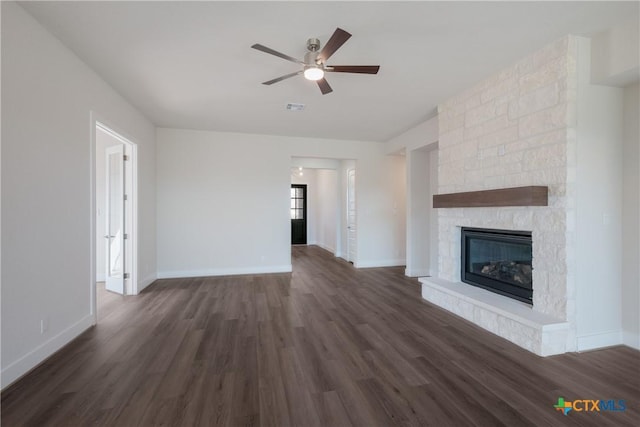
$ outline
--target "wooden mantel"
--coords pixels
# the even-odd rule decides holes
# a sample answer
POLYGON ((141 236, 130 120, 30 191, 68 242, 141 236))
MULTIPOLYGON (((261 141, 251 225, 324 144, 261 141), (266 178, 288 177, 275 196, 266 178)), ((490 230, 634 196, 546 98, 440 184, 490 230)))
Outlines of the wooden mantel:
POLYGON ((456 193, 433 195, 433 208, 483 207, 527 206, 548 206, 548 186, 528 186, 524 187, 519 187, 456 193))

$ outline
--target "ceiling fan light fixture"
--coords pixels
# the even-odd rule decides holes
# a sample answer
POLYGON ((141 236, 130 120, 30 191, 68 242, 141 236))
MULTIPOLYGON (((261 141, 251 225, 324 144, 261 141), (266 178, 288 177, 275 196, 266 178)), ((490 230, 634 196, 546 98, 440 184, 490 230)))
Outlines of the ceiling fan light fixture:
POLYGON ((252 48, 297 64, 302 65, 302 69, 298 68, 298 71, 283 75, 274 79, 262 82, 263 85, 271 85, 301 74, 308 80, 315 81, 322 94, 325 95, 333 91, 331 87, 325 78, 325 72, 340 73, 377 74, 380 67, 379 65, 351 65, 331 66, 327 65, 327 61, 352 35, 341 28, 337 28, 324 46, 320 51, 321 44, 318 39, 312 38, 307 41, 307 48, 308 52, 304 55, 304 60, 300 60, 267 47, 260 44, 255 44, 250 47, 252 48))
POLYGON ((310 66, 306 66, 304 70, 304 76, 307 80, 316 81, 321 80, 324 76, 324 71, 321 67, 312 65, 310 66))

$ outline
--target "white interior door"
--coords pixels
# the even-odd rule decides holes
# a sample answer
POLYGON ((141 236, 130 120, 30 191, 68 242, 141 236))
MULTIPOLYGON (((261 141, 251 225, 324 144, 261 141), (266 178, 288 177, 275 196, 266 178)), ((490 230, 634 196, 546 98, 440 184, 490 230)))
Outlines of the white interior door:
POLYGON ((124 192, 125 187, 124 172, 124 145, 121 144, 106 148, 106 225, 105 229, 106 251, 106 289, 124 295, 124 257, 125 253, 124 240, 125 227, 124 192))
POLYGON ((347 199, 347 260, 351 262, 355 262, 356 256, 356 235, 357 231, 356 226, 356 213, 355 190, 355 169, 349 169, 348 172, 347 199))

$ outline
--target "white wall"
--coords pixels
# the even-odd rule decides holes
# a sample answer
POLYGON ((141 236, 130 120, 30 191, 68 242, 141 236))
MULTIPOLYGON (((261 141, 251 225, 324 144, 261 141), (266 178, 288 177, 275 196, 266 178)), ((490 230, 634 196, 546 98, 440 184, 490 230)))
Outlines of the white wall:
POLYGON ((623 342, 630 346, 640 349, 640 174, 639 170, 640 160, 640 135, 638 118, 640 117, 639 100, 640 85, 637 83, 624 89, 623 170, 623 191, 622 222, 623 226, 622 243, 622 312, 623 342))
POLYGON ((406 241, 407 219, 406 215, 407 195, 407 186, 406 179, 407 173, 406 156, 397 155, 395 156, 388 156, 393 179, 389 184, 388 191, 392 192, 392 207, 393 219, 392 223, 394 227, 392 234, 395 240, 394 257, 388 265, 406 265, 406 241))
POLYGON ((592 37, 591 76, 592 82, 596 84, 604 84, 622 87, 638 81, 640 57, 640 40, 638 20, 636 16, 592 37))
POLYGON ((278 141, 263 141, 260 137, 250 138, 237 134, 159 129, 158 134, 158 268, 160 277, 180 277, 263 272, 290 271, 290 218, 289 205, 291 176, 290 156, 286 156, 284 144, 278 141))
POLYGON ((139 280, 151 280, 155 273, 155 127, 73 54, 15 3, 2 1, 2 203, 2 376, 3 387, 18 378, 94 323, 89 290, 94 287, 95 273, 91 268, 95 234, 92 228, 95 218, 90 197, 94 171, 91 113, 138 144, 140 161, 139 168, 139 280), (41 334, 41 320, 46 330, 41 334))
POLYGON ((389 154, 404 150, 406 157, 406 175, 404 179, 406 195, 405 211, 406 215, 406 276, 422 276, 433 275, 437 273, 437 244, 438 240, 437 221, 437 212, 432 209, 432 195, 437 193, 438 118, 434 117, 410 129, 385 143, 385 150, 389 154))
POLYGON ((105 168, 106 158, 105 151, 107 147, 122 144, 122 143, 110 135, 98 129, 96 132, 96 164, 95 168, 96 174, 96 241, 96 281, 99 282, 105 281, 106 265, 106 245, 104 236, 107 234, 105 229, 106 225, 105 221, 106 197, 106 166, 105 168))
POLYGON ((338 189, 338 176, 336 170, 328 169, 319 169, 316 171, 317 193, 317 205, 316 242, 317 245, 335 254, 336 254, 338 235, 340 231, 338 228, 338 222, 340 210, 340 201, 338 189))
POLYGON ((433 196, 437 190, 437 143, 431 145, 407 151, 407 257, 407 264, 406 275, 411 277, 432 276, 437 272, 438 261, 437 248, 437 212, 433 208, 433 196))
POLYGON ((576 264, 577 348, 583 350, 621 343, 621 326, 622 240, 622 138, 623 96, 622 89, 591 84, 591 72, 590 40, 578 37, 577 83, 576 150, 576 211, 577 215, 575 256, 576 264))
POLYGON ((438 141, 439 128, 438 123, 438 117, 436 116, 423 122, 388 141, 385 144, 385 152, 389 154, 397 152, 400 150, 404 149, 408 151, 418 149, 434 143, 438 141))
POLYGON ((591 62, 591 78, 594 83, 624 87, 623 101, 622 194, 622 239, 621 260, 622 264, 621 285, 621 301, 622 342, 636 348, 640 348, 640 247, 640 210, 639 206, 640 178, 638 167, 640 162, 638 120, 640 113, 638 107, 638 78, 640 66, 640 41, 637 16, 592 37, 591 62))
POLYGON ((430 174, 429 179, 429 186, 428 191, 431 196, 430 205, 432 210, 431 210, 429 218, 430 236, 430 249, 429 274, 434 277, 437 277, 438 273, 438 247, 439 243, 438 234, 438 227, 439 229, 437 211, 433 209, 433 195, 438 194, 438 152, 436 148, 429 153, 429 170, 430 174))
POLYGON ((406 275, 411 277, 426 276, 430 275, 430 250, 431 246, 430 219, 432 208, 432 195, 429 190, 430 186, 430 151, 425 148, 412 150, 406 152, 407 164, 407 184, 408 188, 407 209, 407 264, 406 275))
POLYGON ((393 207, 403 196, 397 192, 396 175, 405 171, 391 158, 382 154, 382 144, 371 142, 323 140, 316 139, 170 129, 158 129, 158 269, 160 277, 173 277, 290 270, 290 234, 289 191, 291 180, 291 161, 292 157, 352 158, 357 160, 358 226, 358 263, 364 266, 401 265, 404 261, 404 235, 398 236, 399 218, 393 207))
POLYGON ((336 170, 340 167, 341 161, 340 159, 318 158, 303 158, 295 157, 291 159, 292 168, 302 167, 306 169, 332 169, 336 170))
MULTIPOLYGON (((406 175, 405 158, 401 156, 383 155, 378 154, 374 156, 364 155, 355 162, 357 234, 357 253, 355 266, 361 268, 406 265, 406 175)), ((346 199, 347 171, 353 166, 346 161, 343 165, 342 175, 344 194, 346 199)), ((346 203, 343 215, 344 223, 343 227, 346 229, 346 203)), ((347 248, 345 239, 343 249, 346 253, 347 248)))

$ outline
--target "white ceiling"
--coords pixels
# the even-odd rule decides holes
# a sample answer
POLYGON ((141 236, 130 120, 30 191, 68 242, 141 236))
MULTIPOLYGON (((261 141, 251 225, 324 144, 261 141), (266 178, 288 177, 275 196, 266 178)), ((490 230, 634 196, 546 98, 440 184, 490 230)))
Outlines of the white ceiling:
POLYGON ((638 16, 638 2, 237 2, 21 2, 22 6, 159 127, 165 127, 372 141, 386 141, 434 115, 437 104, 542 46, 568 33, 587 35, 602 31, 619 22, 638 16), (324 44, 337 26, 354 35, 328 62, 335 65, 382 65, 378 75, 330 74, 326 77, 335 92, 322 96, 316 84, 298 76, 267 87, 261 82, 298 70, 295 64, 250 48, 253 43, 260 43, 296 58, 305 55, 307 38, 318 37, 324 44), (284 106, 290 102, 307 104, 303 112, 287 111, 284 106))

